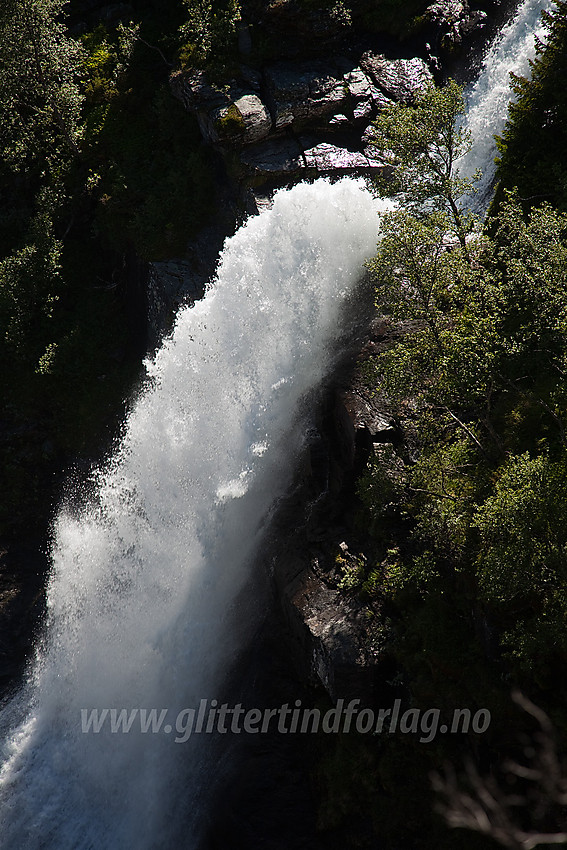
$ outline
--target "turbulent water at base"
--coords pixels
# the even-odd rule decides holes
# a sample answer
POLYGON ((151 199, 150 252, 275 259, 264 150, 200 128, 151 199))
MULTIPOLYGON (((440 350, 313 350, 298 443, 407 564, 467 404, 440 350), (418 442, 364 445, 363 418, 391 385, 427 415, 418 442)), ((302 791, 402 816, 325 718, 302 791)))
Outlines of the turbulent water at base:
POLYGON ((524 0, 511 20, 503 29, 493 42, 486 53, 478 79, 466 89, 467 114, 463 125, 472 134, 472 149, 459 163, 459 170, 462 176, 471 178, 479 169, 482 177, 477 184, 478 192, 471 202, 471 207, 478 212, 483 212, 488 204, 494 179, 496 148, 494 136, 502 133, 508 115, 507 106, 513 95, 510 86, 510 73, 530 77, 530 61, 535 56, 535 39, 544 40, 544 30, 540 20, 542 11, 551 9, 553 0, 524 0))
POLYGON ((331 185, 324 181, 277 193, 272 209, 250 219, 225 245, 215 283, 201 302, 181 311, 173 333, 148 366, 150 378, 127 421, 122 442, 110 464, 96 474, 91 504, 74 513, 63 511, 56 522, 53 572, 48 591, 48 629, 27 687, 4 711, 4 724, 19 722, 8 734, 1 777, 0 847, 12 850, 112 850, 195 846, 199 818, 191 816, 207 761, 207 735, 176 744, 173 734, 108 733, 82 734, 80 708, 167 708, 171 724, 180 708, 197 706, 200 699, 218 697, 219 677, 239 641, 238 624, 231 607, 248 580, 253 559, 274 502, 286 491, 309 417, 309 394, 333 366, 345 305, 354 292, 365 259, 375 252, 378 228, 377 203, 360 181, 347 180, 331 185), (183 812, 183 842, 175 838, 175 816, 183 812))

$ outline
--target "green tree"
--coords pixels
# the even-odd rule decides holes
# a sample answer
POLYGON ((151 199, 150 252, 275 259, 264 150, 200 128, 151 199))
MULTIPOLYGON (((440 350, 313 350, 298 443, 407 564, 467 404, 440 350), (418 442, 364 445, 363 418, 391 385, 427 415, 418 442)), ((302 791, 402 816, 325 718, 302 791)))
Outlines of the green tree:
POLYGON ((55 306, 63 288, 63 280, 61 272, 61 242, 55 238, 51 217, 45 203, 32 221, 24 245, 0 262, 0 326, 3 335, 2 344, 4 355, 17 360, 21 368, 24 364, 34 369, 39 369, 40 360, 54 341, 53 319, 55 306))
POLYGON ((78 156, 82 132, 81 111, 83 100, 79 83, 83 70, 83 52, 79 44, 67 35, 60 17, 65 3, 61 0, 4 0, 0 13, 0 157, 24 175, 39 175, 46 169, 52 173, 61 167, 61 159, 78 156))
POLYGON ((517 187, 526 209, 546 199, 561 209, 567 209, 567 170, 564 153, 567 146, 567 67, 565 60, 567 45, 567 1, 555 0, 555 8, 541 14, 547 29, 545 42, 536 43, 536 57, 531 66, 530 78, 514 77, 513 86, 516 97, 509 107, 509 119, 498 143, 500 158, 497 173, 501 186, 510 189, 517 187))
POLYGON ((473 521, 480 534, 480 546, 477 558, 477 569, 480 593, 495 617, 505 624, 502 636, 502 644, 512 664, 523 673, 529 672, 544 687, 553 686, 554 676, 553 665, 564 664, 567 657, 567 639, 565 633, 565 619, 567 615, 567 467, 564 454, 554 461, 547 455, 531 456, 526 453, 511 458, 500 470, 493 494, 479 508, 473 521))
POLYGON ((180 59, 182 67, 201 67, 213 63, 221 66, 235 46, 237 27, 241 17, 240 0, 183 0, 187 17, 180 29, 182 44, 180 59))
POLYGON ((567 602, 567 471, 564 459, 555 462, 545 455, 533 457, 526 453, 510 458, 500 470, 494 492, 479 509, 473 522, 480 532, 481 542, 478 563, 481 590, 486 599, 496 605, 507 605, 513 607, 538 607, 562 588, 567 602))
POLYGON ((418 92, 412 105, 398 103, 381 113, 374 123, 372 143, 392 166, 393 173, 378 181, 379 191, 386 195, 396 194, 405 208, 420 217, 433 210, 448 213, 447 223, 466 252, 466 238, 473 225, 473 219, 465 210, 460 200, 466 192, 471 191, 474 182, 460 177, 458 171, 458 162, 471 148, 471 136, 461 125, 459 118, 465 110, 462 90, 453 80, 440 89, 432 85, 418 92))

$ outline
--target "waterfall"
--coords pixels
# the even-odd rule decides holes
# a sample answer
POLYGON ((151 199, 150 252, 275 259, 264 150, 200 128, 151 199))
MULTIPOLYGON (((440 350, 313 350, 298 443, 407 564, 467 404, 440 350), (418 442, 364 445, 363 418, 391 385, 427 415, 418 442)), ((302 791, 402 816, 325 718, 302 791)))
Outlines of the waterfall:
MULTIPOLYGON (((309 396, 329 372, 336 357, 345 305, 354 294, 364 260, 375 252, 379 206, 361 181, 347 179, 332 185, 324 180, 277 193, 272 208, 249 220, 224 247, 215 281, 201 302, 180 312, 173 332, 147 366, 148 378, 132 408, 113 458, 92 474, 89 503, 73 506, 72 497, 55 522, 46 629, 24 687, 2 710, 4 745, 0 775, 0 846, 5 850, 135 850, 197 845, 199 795, 210 761, 205 734, 177 743, 175 717, 203 699, 217 699, 223 672, 235 656, 245 624, 240 624, 235 602, 246 593, 254 557, 275 505, 291 482, 294 458, 299 454, 309 416, 309 396), (161 734, 143 734, 137 719, 128 733, 83 731, 81 710, 167 711, 161 734), (183 844, 175 838, 182 821, 183 844)), ((502 130, 509 95, 508 72, 525 73, 533 50, 533 27, 547 0, 527 0, 489 52, 481 76, 469 93, 469 124, 476 146, 463 167, 467 174, 482 166, 485 190, 492 180, 493 134, 502 130)))
MULTIPOLYGON (((354 291, 365 259, 374 254, 378 230, 377 203, 361 181, 345 180, 332 185, 324 180, 277 193, 272 208, 249 221, 224 245, 216 280, 200 303, 180 312, 173 332, 147 367, 148 381, 132 409, 121 442, 111 461, 92 476, 93 495, 87 507, 63 509, 55 525, 46 635, 25 689, 4 711, 6 742, 0 779, 0 846, 9 850, 109 850, 180 846, 172 836, 175 812, 197 806, 200 779, 207 756, 205 734, 176 744, 174 722, 178 712, 218 696, 219 679, 239 642, 239 623, 231 609, 249 579, 251 564, 274 503, 287 489, 309 417, 309 394, 332 368, 346 304, 354 291), (81 732, 81 709, 168 709, 168 728, 161 734, 141 734, 138 723, 129 733, 81 732)), ((198 821, 185 812, 183 847, 195 847, 198 821)))
POLYGON ((487 207, 494 181, 496 148, 494 136, 502 133, 508 115, 507 106, 513 96, 510 86, 510 72, 520 76, 530 76, 530 61, 535 56, 535 39, 544 40, 545 31, 541 21, 541 11, 551 9, 552 0, 524 0, 514 16, 493 41, 484 58, 479 76, 465 91, 467 111, 463 126, 472 134, 472 149, 460 162, 459 171, 463 177, 471 178, 479 169, 482 177, 477 184, 478 191, 471 205, 477 212, 483 212, 487 207))

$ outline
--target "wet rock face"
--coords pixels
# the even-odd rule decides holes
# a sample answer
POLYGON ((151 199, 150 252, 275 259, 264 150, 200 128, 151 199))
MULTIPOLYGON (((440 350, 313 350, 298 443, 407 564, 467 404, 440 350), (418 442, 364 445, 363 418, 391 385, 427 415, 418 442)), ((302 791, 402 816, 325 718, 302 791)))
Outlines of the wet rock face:
POLYGON ((388 639, 380 598, 360 593, 360 584, 368 574, 368 560, 364 550, 369 542, 356 520, 355 484, 370 457, 378 459, 386 477, 396 481, 404 475, 402 430, 380 398, 370 392, 364 379, 363 360, 390 345, 392 329, 386 321, 376 318, 358 341, 361 352, 357 360, 337 375, 337 384, 329 394, 300 467, 297 486, 275 520, 276 541, 271 547, 275 592, 286 626, 285 640, 301 681, 324 688, 330 699, 360 699, 369 706, 380 694, 386 680, 384 673, 392 663, 388 649, 388 639), (298 516, 304 525, 296 529, 298 516))
POLYGON ((371 649, 368 644, 368 612, 366 606, 354 597, 350 597, 326 582, 322 575, 318 575, 312 565, 299 572, 295 579, 284 589, 284 604, 287 609, 288 621, 303 652, 303 665, 309 668, 308 680, 323 686, 332 701, 342 698, 360 698, 371 693, 375 672, 371 649))

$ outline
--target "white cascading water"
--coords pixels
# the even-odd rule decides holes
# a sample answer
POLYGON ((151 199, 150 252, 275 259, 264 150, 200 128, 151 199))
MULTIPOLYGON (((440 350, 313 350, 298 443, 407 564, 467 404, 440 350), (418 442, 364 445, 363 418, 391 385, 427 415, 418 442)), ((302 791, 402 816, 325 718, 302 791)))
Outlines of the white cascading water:
MULTIPOLYGON (((250 579, 251 565, 274 504, 289 485, 308 419, 304 401, 333 365, 345 305, 356 288, 364 259, 373 254, 378 232, 377 203, 359 180, 344 180, 333 185, 323 181, 277 193, 272 209, 248 221, 225 246, 214 286, 197 306, 180 311, 174 332, 148 366, 150 381, 133 408, 114 459, 94 477, 92 502, 76 512, 62 511, 56 523, 46 632, 27 684, 3 710, 4 749, 0 777, 0 847, 7 850, 142 850, 198 846, 200 794, 210 762, 205 734, 176 745, 173 734, 110 734, 107 725, 99 734, 81 733, 81 708, 167 709, 170 722, 180 710, 217 696, 223 673, 238 647, 240 634, 233 606, 250 579)), ((476 144, 466 170, 490 169, 494 153, 492 135, 502 129, 508 96, 508 72, 525 73, 534 47, 532 33, 545 0, 527 0, 487 56, 481 78, 471 92, 468 124, 476 144)))
MULTIPOLYGON (((0 845, 11 850, 95 850, 181 846, 169 834, 175 811, 190 806, 206 756, 206 734, 176 745, 173 735, 81 733, 81 708, 167 708, 171 723, 180 709, 199 705, 199 699, 218 697, 219 676, 239 640, 229 609, 249 577, 250 567, 271 507, 287 488, 309 416, 301 404, 332 366, 345 305, 359 281, 364 261, 375 252, 378 229, 378 205, 361 181, 347 180, 331 185, 326 180, 277 193, 272 209, 248 221, 224 247, 216 282, 201 302, 180 312, 174 332, 148 366, 151 379, 128 419, 122 443, 109 467, 97 475, 98 496, 76 516, 64 511, 56 521, 53 574, 49 583, 47 635, 27 688, 6 711, 26 713, 17 729, 9 735, 1 775, 0 845)), ((185 815, 183 847, 195 847, 192 841, 185 815)))
POLYGON ((543 41, 545 33, 541 18, 542 11, 549 11, 553 5, 552 0, 524 0, 511 20, 502 30, 490 46, 484 59, 481 71, 475 83, 468 86, 465 92, 467 109, 464 126, 472 134, 472 149, 459 163, 459 173, 470 180, 478 169, 481 176, 476 186, 478 191, 470 204, 476 212, 483 213, 489 202, 494 180, 496 148, 494 136, 502 133, 508 114, 507 107, 513 95, 510 85, 510 73, 530 77, 530 60, 534 59, 536 38, 543 41))

